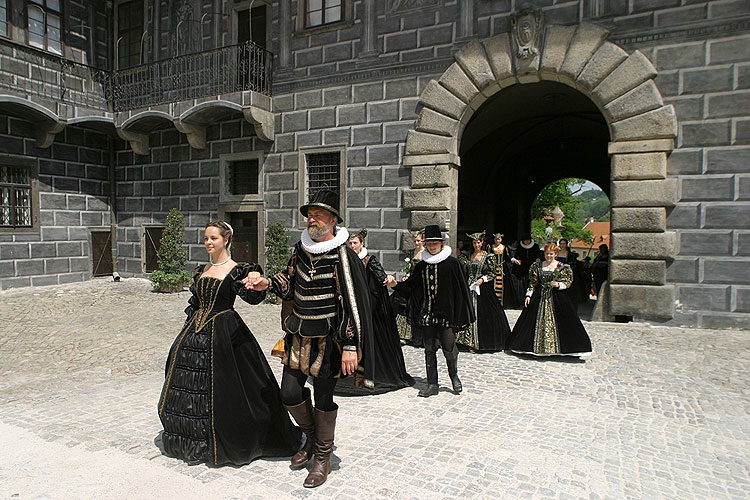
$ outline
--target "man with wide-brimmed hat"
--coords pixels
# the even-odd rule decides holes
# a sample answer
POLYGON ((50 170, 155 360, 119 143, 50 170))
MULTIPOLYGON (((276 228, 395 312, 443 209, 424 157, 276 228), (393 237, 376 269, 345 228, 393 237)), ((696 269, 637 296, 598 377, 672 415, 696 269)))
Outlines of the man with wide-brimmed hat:
POLYGON ((282 308, 289 313, 281 322, 286 333, 281 393, 283 403, 307 436, 306 444, 291 460, 293 467, 303 467, 314 456, 314 462, 304 483, 304 487, 316 487, 325 482, 331 469, 330 457, 332 450, 338 406, 333 401, 334 388, 339 377, 352 375, 359 366, 366 380, 372 380, 372 330, 368 283, 364 266, 355 252, 348 247, 349 233, 345 227, 336 227, 344 221, 339 213, 338 194, 324 189, 315 193, 307 204, 300 207, 300 213, 307 218, 307 227, 295 247, 287 268, 274 276, 245 282, 246 287, 256 290, 270 289, 292 308, 282 308), (305 386, 308 376, 313 376, 315 407, 305 386))
POLYGON ((424 237, 426 251, 422 254, 423 260, 415 265, 408 279, 398 283, 394 280, 389 280, 388 285, 409 295, 409 306, 410 322, 416 333, 421 334, 424 340, 427 382, 427 386, 419 392, 419 396, 427 397, 439 394, 436 350, 441 346, 445 357, 454 393, 459 394, 462 390, 462 384, 457 373, 458 349, 456 343, 456 331, 463 329, 475 320, 475 315, 462 265, 452 254, 451 248, 445 244, 440 228, 436 225, 425 226, 424 237))

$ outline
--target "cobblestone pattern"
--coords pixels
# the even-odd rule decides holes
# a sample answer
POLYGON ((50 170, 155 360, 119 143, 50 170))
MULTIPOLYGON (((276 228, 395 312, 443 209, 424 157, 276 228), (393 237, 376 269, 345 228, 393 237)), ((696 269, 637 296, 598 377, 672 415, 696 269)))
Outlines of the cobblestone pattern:
MULTIPOLYGON (((423 400, 415 395, 424 382, 423 351, 405 346, 404 353, 409 372, 417 378, 416 386, 380 396, 337 399, 341 409, 337 430, 333 472, 325 486, 312 491, 300 487, 307 471, 290 471, 286 460, 258 460, 242 468, 194 466, 163 456, 158 448, 160 425, 156 411, 167 351, 182 323, 187 293, 168 295, 152 293, 146 280, 130 279, 115 283, 102 279, 79 284, 12 290, 0 293, 0 375, 0 422, 22 428, 47 441, 89 451, 114 450, 194 479, 196 484, 213 485, 212 498, 245 498, 274 491, 278 498, 396 498, 400 499, 507 498, 603 499, 608 498, 688 498, 737 499, 750 497, 750 389, 750 377, 744 365, 750 350, 750 338, 743 332, 654 327, 644 324, 587 324, 596 355, 588 362, 530 359, 503 354, 460 354, 459 367, 465 390, 459 397, 448 391, 445 364, 439 357, 440 395, 423 400)), ((237 304, 239 310, 267 353, 278 338, 278 306, 237 304)), ((275 357, 269 361, 279 379, 282 366, 275 357)), ((518 313, 509 311, 512 324, 518 313)))

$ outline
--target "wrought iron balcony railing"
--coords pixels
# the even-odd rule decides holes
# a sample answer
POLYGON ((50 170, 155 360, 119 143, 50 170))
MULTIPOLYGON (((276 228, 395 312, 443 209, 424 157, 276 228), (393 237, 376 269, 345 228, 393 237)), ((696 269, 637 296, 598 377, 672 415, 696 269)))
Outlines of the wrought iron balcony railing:
POLYGON ((272 79, 272 54, 251 42, 181 56, 114 71, 102 70, 62 58, 53 54, 3 39, 0 43, 0 89, 23 94, 37 96, 98 110, 123 111, 197 98, 248 90, 270 95, 272 79))

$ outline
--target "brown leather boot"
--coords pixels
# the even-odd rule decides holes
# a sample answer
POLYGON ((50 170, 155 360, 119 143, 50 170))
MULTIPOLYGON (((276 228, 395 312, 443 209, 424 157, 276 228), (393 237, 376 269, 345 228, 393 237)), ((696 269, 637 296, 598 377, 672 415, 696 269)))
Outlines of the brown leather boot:
POLYGON ((292 406, 284 405, 285 407, 295 420, 306 436, 306 441, 302 448, 291 458, 291 463, 292 467, 297 468, 304 467, 312 457, 315 443, 315 426, 313 412, 313 407, 308 391, 308 396, 306 400, 297 405, 292 406))
POLYGON ((337 409, 332 411, 322 411, 316 408, 314 414, 316 433, 314 457, 314 461, 309 473, 304 482, 304 487, 311 488, 322 485, 327 479, 328 474, 331 472, 331 467, 330 456, 333 450, 335 424, 337 416, 337 409))

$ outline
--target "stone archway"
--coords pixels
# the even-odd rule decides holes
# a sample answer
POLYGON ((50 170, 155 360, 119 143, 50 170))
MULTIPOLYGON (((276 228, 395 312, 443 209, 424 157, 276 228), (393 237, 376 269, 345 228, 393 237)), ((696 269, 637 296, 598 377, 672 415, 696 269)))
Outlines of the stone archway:
POLYGON ((403 163, 411 169, 411 184, 404 194, 403 207, 411 212, 410 224, 413 229, 436 223, 448 231, 457 214, 457 182, 460 165, 459 144, 466 124, 486 100, 506 87, 548 80, 569 85, 587 96, 598 108, 606 120, 610 135, 608 150, 610 161, 612 241, 610 268, 610 314, 656 319, 672 318, 674 310, 674 289, 666 281, 666 266, 675 254, 675 232, 666 231, 666 208, 674 206, 677 196, 676 180, 667 178, 667 156, 672 150, 677 131, 677 121, 672 105, 665 106, 654 79, 657 73, 650 61, 638 50, 631 54, 607 40, 608 31, 587 22, 576 26, 542 26, 541 13, 523 11, 514 16, 513 25, 531 27, 531 32, 502 34, 481 42, 474 41, 455 55, 456 60, 438 80, 431 81, 420 96, 419 117, 415 129, 408 133, 403 163))

